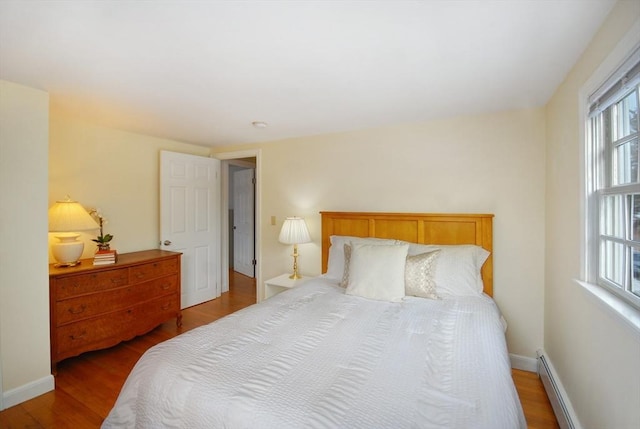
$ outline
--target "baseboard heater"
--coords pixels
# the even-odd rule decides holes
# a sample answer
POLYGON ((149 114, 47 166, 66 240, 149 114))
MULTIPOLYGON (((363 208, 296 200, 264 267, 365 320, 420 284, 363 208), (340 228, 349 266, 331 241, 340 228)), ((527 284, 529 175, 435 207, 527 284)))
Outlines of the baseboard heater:
POLYGON ((548 397, 559 425, 561 429, 580 429, 573 422, 570 406, 565 400, 566 394, 556 378, 555 370, 542 351, 538 351, 538 373, 543 384, 548 397))

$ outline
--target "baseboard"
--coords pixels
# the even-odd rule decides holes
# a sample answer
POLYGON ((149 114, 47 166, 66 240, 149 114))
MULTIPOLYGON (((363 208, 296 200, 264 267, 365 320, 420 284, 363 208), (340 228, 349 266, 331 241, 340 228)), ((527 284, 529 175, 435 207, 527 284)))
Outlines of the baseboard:
POLYGON ((55 380, 52 374, 47 376, 10 390, 3 393, 2 403, 3 409, 6 409, 31 399, 55 389, 55 380))
POLYGON ((538 372, 559 424, 561 429, 582 429, 582 428, 569 399, 567 394, 549 357, 545 354, 543 350, 537 350, 539 368, 538 372))
POLYGON ((509 354, 511 366, 512 368, 525 371, 537 373, 538 367, 538 363, 537 359, 518 355, 514 354, 509 354))

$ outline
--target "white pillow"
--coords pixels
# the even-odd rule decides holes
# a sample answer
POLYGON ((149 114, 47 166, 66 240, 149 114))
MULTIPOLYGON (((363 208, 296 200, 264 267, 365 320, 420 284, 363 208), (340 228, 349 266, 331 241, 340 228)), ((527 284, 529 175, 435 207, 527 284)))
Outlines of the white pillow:
POLYGON ((327 271, 325 276, 339 282, 343 279, 345 264, 344 243, 372 243, 374 242, 384 244, 395 244, 397 241, 393 239, 384 239, 367 237, 341 236, 333 235, 329 237, 331 245, 329 249, 328 264, 327 271))
POLYGON ((436 291, 439 296, 457 296, 478 295, 483 292, 483 283, 481 273, 482 266, 490 254, 487 250, 475 245, 426 245, 409 243, 409 255, 415 255, 440 249, 435 274, 436 291))
MULTIPOLYGON (((349 273, 351 252, 351 248, 352 242, 343 244, 344 254, 344 264, 343 275, 341 280, 339 284, 341 287, 345 287, 348 285, 349 277, 349 273)), ((363 244, 380 245, 389 245, 387 240, 374 239, 362 242, 363 244)), ((395 240, 393 244, 396 244, 395 240)), ((399 244, 404 244, 403 242, 399 244)))
POLYGON ((351 259, 349 271, 349 282, 346 289, 345 294, 358 296, 376 300, 398 302, 402 300, 405 295, 405 283, 404 278, 406 259, 409 248, 408 244, 388 245, 352 243, 351 259))

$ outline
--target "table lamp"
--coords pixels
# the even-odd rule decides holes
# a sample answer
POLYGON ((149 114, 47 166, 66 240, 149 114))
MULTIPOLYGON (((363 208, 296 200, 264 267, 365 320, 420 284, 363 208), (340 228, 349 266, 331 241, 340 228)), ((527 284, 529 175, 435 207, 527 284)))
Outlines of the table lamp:
POLYGON ((64 201, 57 201, 48 211, 48 230, 60 241, 52 245, 52 252, 56 262, 55 267, 66 267, 78 265, 84 249, 84 242, 76 240, 80 235, 78 231, 92 230, 99 228, 98 224, 78 202, 73 201, 69 197, 64 201))
POLYGON ((299 255, 297 248, 297 244, 307 243, 311 241, 309 233, 304 219, 299 217, 287 217, 284 222, 279 236, 279 240, 281 243, 294 245, 293 255, 293 274, 288 278, 295 279, 299 279, 303 277, 298 272, 297 259, 299 255))

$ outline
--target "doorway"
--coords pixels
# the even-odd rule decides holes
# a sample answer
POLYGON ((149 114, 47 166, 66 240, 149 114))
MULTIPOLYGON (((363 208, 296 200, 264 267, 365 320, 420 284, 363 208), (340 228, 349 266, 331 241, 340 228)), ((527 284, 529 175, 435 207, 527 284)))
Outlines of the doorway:
POLYGON ((260 224, 261 214, 261 149, 251 149, 241 151, 213 154, 214 157, 222 161, 221 167, 222 177, 222 202, 221 206, 222 234, 221 240, 222 292, 229 292, 229 268, 233 262, 233 253, 230 248, 230 243, 232 239, 233 224, 230 220, 229 212, 231 199, 234 195, 230 190, 230 173, 234 169, 230 167, 239 163, 241 167, 253 167, 255 172, 254 199, 254 226, 253 230, 254 246, 254 258, 255 262, 253 271, 255 280, 257 301, 261 301, 263 297, 261 285, 261 253, 260 246, 261 228, 260 224))
POLYGON ((229 161, 229 206, 228 210, 229 222, 229 268, 250 278, 255 278, 255 158, 229 161))

